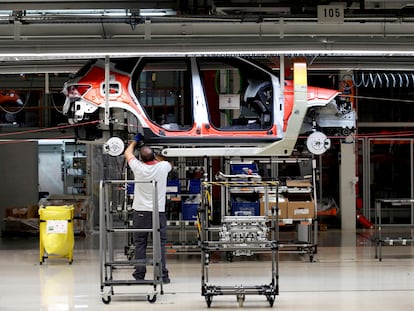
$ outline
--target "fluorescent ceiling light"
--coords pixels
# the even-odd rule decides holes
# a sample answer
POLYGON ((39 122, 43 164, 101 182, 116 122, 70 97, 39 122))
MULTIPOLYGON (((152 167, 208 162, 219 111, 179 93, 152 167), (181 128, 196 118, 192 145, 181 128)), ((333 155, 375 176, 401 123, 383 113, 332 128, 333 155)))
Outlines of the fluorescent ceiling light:
POLYGON ((174 10, 168 9, 141 9, 139 10, 139 14, 140 16, 149 17, 155 17, 176 15, 176 13, 174 10))
POLYGON ((74 142, 74 139, 41 139, 37 140, 39 145, 63 145, 61 144, 70 142, 68 143, 74 142))
POLYGON ((10 10, 0 10, 0 16, 3 17, 7 17, 12 16, 12 11, 10 10))
POLYGON ((178 56, 276 56, 280 55, 293 56, 372 56, 401 56, 414 57, 414 44, 401 45, 393 44, 395 45, 384 46, 379 43, 370 45, 368 44, 362 45, 354 44, 346 45, 342 43, 325 45, 315 43, 305 47, 293 43, 285 44, 272 44, 271 42, 266 45, 259 46, 253 45, 246 45, 242 48, 222 43, 201 43, 191 44, 191 39, 186 45, 166 44, 157 41, 156 45, 153 41, 149 40, 147 42, 135 43, 123 44, 121 40, 119 45, 105 43, 104 45, 94 44, 81 44, 77 47, 71 50, 63 47, 59 45, 55 46, 51 44, 43 47, 27 45, 22 53, 21 46, 8 46, 7 49, 0 47, 0 61, 14 61, 42 59, 75 59, 102 58, 107 56, 112 58, 150 56, 163 56, 167 57, 178 56))
POLYGON ((82 9, 78 10, 28 10, 25 12, 25 16, 39 16, 58 15, 91 16, 127 16, 132 15, 127 11, 129 10, 121 9, 99 10, 91 10, 82 9))
POLYGON ((94 57, 102 57, 106 56, 117 57, 125 57, 146 56, 150 55, 159 56, 201 56, 205 55, 214 56, 234 56, 236 55, 245 56, 264 55, 262 56, 281 55, 300 55, 353 56, 414 56, 414 50, 373 50, 369 51, 357 50, 300 50, 291 49, 287 50, 271 50, 267 51, 263 50, 223 50, 219 51, 213 50, 210 51, 206 50, 182 52, 180 51, 170 51, 166 52, 158 51, 130 51, 120 52, 116 51, 86 52, 47 52, 43 53, 39 52, 27 53, 0 53, 0 58, 10 58, 10 60, 21 60, 27 58, 71 58, 94 57))
POLYGON ((250 13, 267 15, 268 14, 283 14, 285 15, 290 14, 291 10, 290 7, 282 7, 252 6, 248 6, 246 7, 217 7, 215 8, 217 13, 229 15, 234 14, 248 14, 250 13))

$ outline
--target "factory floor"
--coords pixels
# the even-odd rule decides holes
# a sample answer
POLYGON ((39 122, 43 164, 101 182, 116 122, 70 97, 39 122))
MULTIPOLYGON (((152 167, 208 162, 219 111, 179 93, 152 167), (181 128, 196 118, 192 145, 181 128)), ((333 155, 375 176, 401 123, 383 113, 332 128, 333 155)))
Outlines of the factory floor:
MULTIPOLYGON (((152 294, 152 286, 145 285, 121 287, 115 287, 115 292, 109 304, 104 304, 101 295, 99 248, 99 233, 94 233, 84 237, 76 236, 73 262, 70 266, 65 258, 49 258, 40 266, 39 261, 38 239, 36 236, 4 237, 0 238, 0 273, 1 277, 0 290, 0 310, 39 310, 46 311, 79 310, 191 310, 208 309, 205 299, 201 294, 201 263, 199 254, 177 253, 168 255, 168 266, 170 271, 171 283, 163 286, 164 295, 157 295, 155 303, 149 303, 146 298, 148 293, 152 294)), ((352 232, 344 232, 336 229, 319 232, 317 253, 311 263, 308 256, 290 253, 281 253, 277 270, 279 289, 273 308, 279 310, 316 310, 320 311, 361 310, 414 310, 414 249, 412 245, 401 246, 397 245, 382 247, 382 262, 375 258, 375 245, 372 241, 374 232, 366 228, 352 232)), ((257 254, 252 256, 234 257, 232 261, 218 256, 212 256, 209 268, 209 285, 227 285, 234 289, 240 286, 270 284, 272 270, 270 256, 257 254)), ((242 309, 247 310, 267 310, 271 309, 264 295, 246 295, 243 303, 239 305, 235 295, 213 296, 211 309, 216 310, 242 309)), ((125 269, 113 272, 122 279, 132 280, 131 270, 125 269)))

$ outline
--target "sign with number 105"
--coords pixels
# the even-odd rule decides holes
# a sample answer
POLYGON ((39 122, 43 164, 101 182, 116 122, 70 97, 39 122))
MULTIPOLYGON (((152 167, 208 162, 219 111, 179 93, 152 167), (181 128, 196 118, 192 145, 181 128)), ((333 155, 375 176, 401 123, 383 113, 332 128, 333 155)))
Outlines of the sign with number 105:
POLYGON ((344 21, 344 7, 341 5, 319 5, 317 9, 318 24, 319 23, 343 23, 344 21))

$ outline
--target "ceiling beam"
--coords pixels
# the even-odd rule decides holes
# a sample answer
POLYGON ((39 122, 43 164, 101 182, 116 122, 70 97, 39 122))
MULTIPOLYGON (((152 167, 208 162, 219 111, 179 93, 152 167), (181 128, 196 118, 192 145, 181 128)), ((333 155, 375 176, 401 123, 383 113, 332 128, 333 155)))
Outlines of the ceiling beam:
POLYGON ((175 5, 176 1, 167 0, 149 1, 123 0, 116 1, 112 0, 73 0, 69 1, 65 0, 20 0, 12 1, 2 0, 0 3, 0 10, 45 10, 52 9, 50 10, 64 9, 68 10, 83 9, 128 9, 151 8, 156 8, 161 6, 163 8, 170 8, 175 5))
POLYGON ((349 22, 336 27, 332 25, 305 21, 297 22, 281 20, 277 22, 254 23, 224 22, 179 22, 159 23, 148 21, 134 25, 135 20, 126 19, 122 22, 112 23, 97 22, 83 23, 62 23, 41 21, 29 24, 19 22, 0 24, 0 60, 48 59, 59 58, 79 59, 107 55, 114 57, 134 56, 152 53, 191 54, 203 54, 207 51, 213 53, 226 53, 275 55, 284 54, 317 55, 340 55, 357 54, 374 56, 390 54, 412 56, 414 52, 414 20, 396 23, 392 22, 349 22))
MULTIPOLYGON (((13 73, 15 64, 24 61, 37 63, 32 66, 32 72, 73 72, 80 64, 74 60, 109 57, 131 57, 149 55, 234 55, 275 56, 279 55, 315 57, 309 70, 356 70, 360 69, 381 70, 401 68, 411 68, 411 61, 394 60, 391 57, 414 57, 414 19, 398 19, 392 18, 380 20, 373 18, 364 22, 352 19, 340 25, 320 24, 314 19, 281 19, 264 21, 260 23, 210 19, 189 19, 152 19, 136 24, 134 19, 100 20, 81 22, 74 18, 62 20, 40 18, 29 20, 0 20, 0 68, 0 73, 13 73), (390 57, 384 62, 367 59, 374 57, 390 57), (48 62, 57 60, 49 65, 39 61, 48 62), (75 63, 69 63, 64 60, 71 60, 75 63), (323 57, 326 61, 320 62, 323 57)), ((30 65, 21 64, 20 72, 30 71, 30 65)))
POLYGON ((414 56, 414 41, 391 38, 346 38, 337 37, 326 40, 307 38, 290 38, 282 39, 275 37, 218 37, 214 39, 210 38, 197 38, 192 36, 187 38, 152 39, 148 40, 136 38, 112 39, 93 39, 87 38, 67 39, 17 40, 1 40, 0 45, 0 61, 44 60, 57 59, 78 59, 99 58, 107 56, 114 57, 132 57, 153 55, 166 56, 201 55, 215 55, 274 56, 283 54, 290 56, 371 56, 414 56))
POLYGON ((92 39, 99 38, 168 39, 177 39, 184 40, 190 38, 204 38, 214 42, 217 38, 279 38, 304 38, 329 42, 341 37, 355 40, 360 39, 362 43, 366 39, 378 38, 379 42, 389 38, 396 38, 402 41, 414 36, 414 18, 401 20, 391 19, 378 21, 362 22, 358 20, 337 25, 327 24, 320 24, 315 21, 297 20, 287 20, 283 19, 259 23, 253 22, 223 21, 200 20, 196 22, 183 20, 164 22, 138 19, 134 17, 116 18, 118 19, 97 18, 86 21, 80 17, 71 17, 61 20, 57 20, 47 17, 39 17, 31 19, 5 19, 0 25, 0 43, 4 40, 18 40, 45 39, 88 38, 92 39))

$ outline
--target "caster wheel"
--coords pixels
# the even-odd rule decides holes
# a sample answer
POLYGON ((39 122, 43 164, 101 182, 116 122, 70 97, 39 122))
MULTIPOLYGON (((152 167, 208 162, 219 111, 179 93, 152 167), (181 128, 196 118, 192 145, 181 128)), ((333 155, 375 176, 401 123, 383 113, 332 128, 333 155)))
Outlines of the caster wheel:
POLYGON ((275 297, 269 296, 268 295, 267 300, 269 303, 270 307, 273 307, 275 299, 273 298, 275 297))
POLYGON ((111 301, 111 296, 107 296, 106 298, 104 297, 102 298, 102 302, 105 304, 109 304, 111 301))
POLYGON ((238 305, 239 307, 243 307, 244 302, 245 300, 245 296, 243 295, 238 295, 237 298, 238 305))
POLYGON ((207 307, 209 308, 211 307, 212 299, 213 299, 212 296, 207 295, 206 297, 205 295, 206 304, 207 302, 207 307))
POLYGON ((150 303, 155 303, 157 298, 156 294, 155 296, 154 294, 151 298, 151 295, 148 295, 147 297, 147 301, 150 303))

